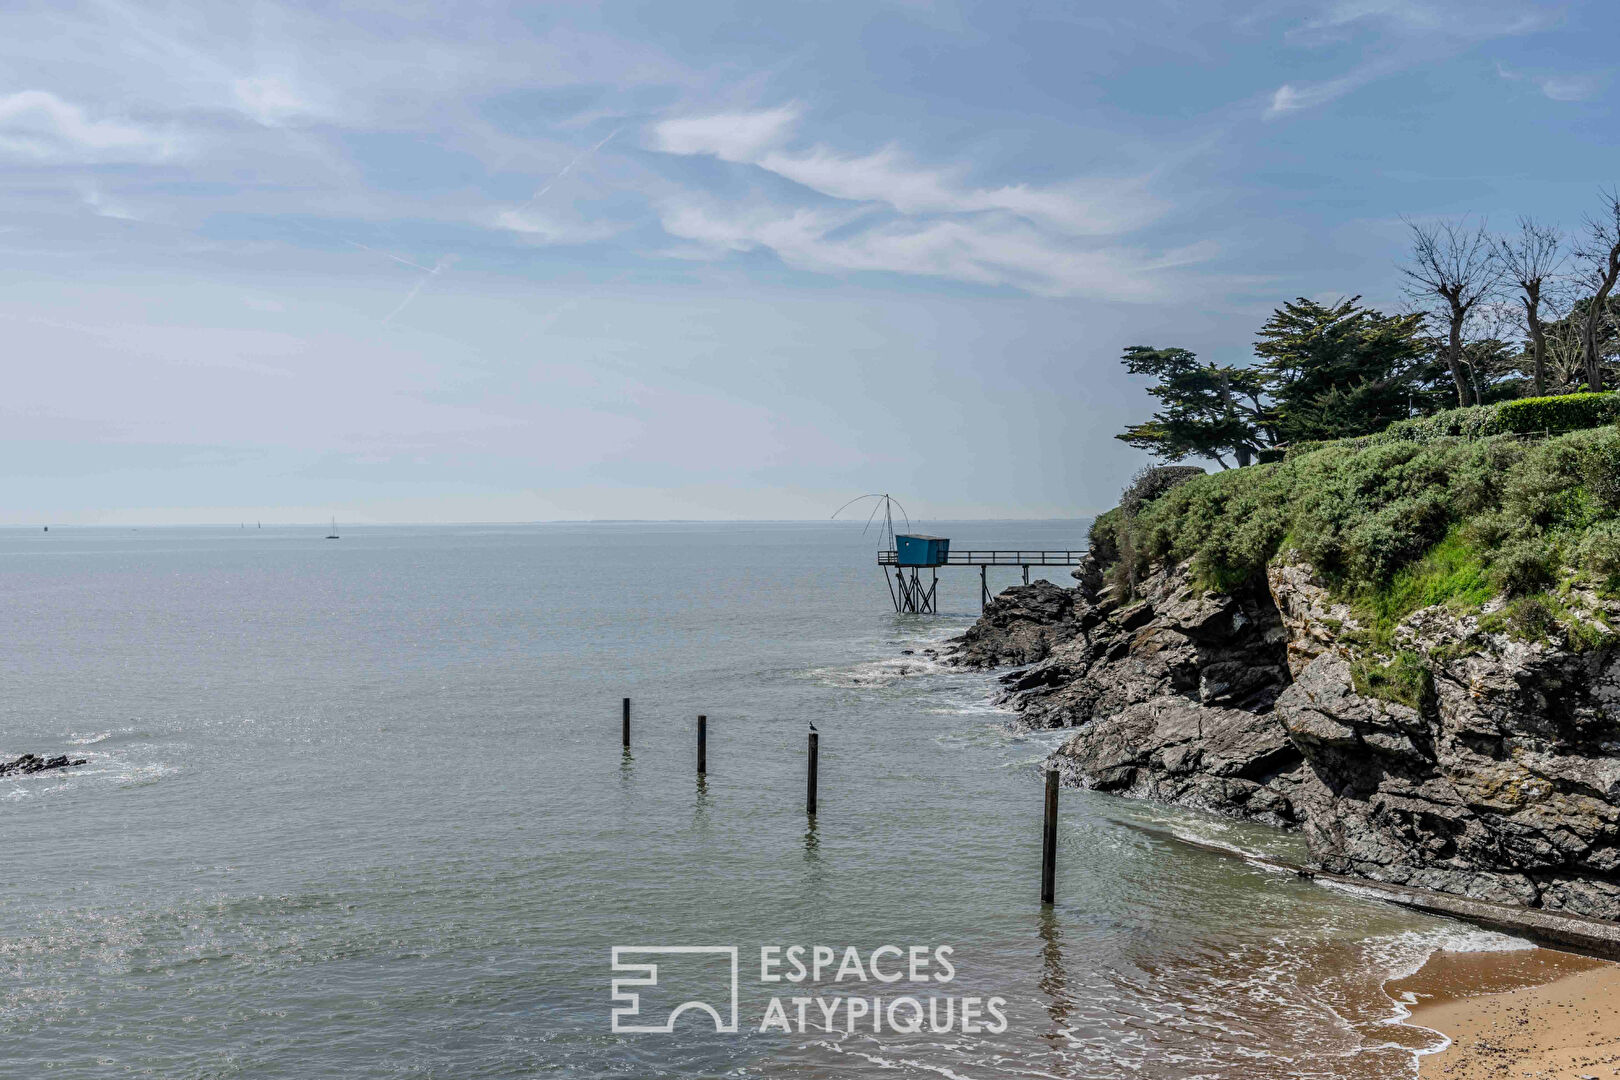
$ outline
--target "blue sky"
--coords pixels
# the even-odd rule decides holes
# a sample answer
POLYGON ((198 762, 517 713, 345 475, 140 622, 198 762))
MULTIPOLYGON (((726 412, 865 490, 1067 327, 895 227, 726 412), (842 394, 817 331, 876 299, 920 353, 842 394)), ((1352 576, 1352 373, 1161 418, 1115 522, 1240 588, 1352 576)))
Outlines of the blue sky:
POLYGON ((0 45, 0 234, 10 378, 0 401, 6 491, 0 522, 452 521, 605 518, 817 518, 860 491, 892 490, 921 516, 1056 517, 1105 509, 1144 457, 1110 437, 1149 405, 1117 360, 1126 344, 1182 345, 1223 361, 1245 360, 1255 327, 1286 297, 1355 294, 1397 308, 1404 216, 1479 214, 1504 227, 1524 212, 1573 227, 1620 172, 1615 136, 1620 9, 1609 3, 1385 0, 1333 3, 787 3, 143 5, 6 5, 0 45))

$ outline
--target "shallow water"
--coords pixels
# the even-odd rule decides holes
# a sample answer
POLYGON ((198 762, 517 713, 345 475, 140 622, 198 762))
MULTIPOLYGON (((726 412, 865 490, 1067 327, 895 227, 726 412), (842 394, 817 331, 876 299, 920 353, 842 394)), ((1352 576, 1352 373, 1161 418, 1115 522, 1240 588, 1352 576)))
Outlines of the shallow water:
MULTIPOLYGON (((858 526, 605 524, 521 527, 348 529, 332 543, 317 529, 0 532, 4 694, 0 754, 76 752, 91 763, 73 773, 0 780, 6 873, 0 883, 0 1074, 105 1077, 713 1077, 1384 1077, 1412 1074, 1413 1051, 1439 1040, 1401 1025, 1382 980, 1414 971, 1437 946, 1498 950, 1518 943, 1180 845, 1140 825, 1268 853, 1297 854, 1297 838, 1084 792, 1064 791, 1056 906, 1043 912, 1038 902, 1040 762, 1061 736, 1018 733, 989 703, 991 677, 942 669, 920 652, 966 626, 976 612, 977 576, 954 570, 942 579, 943 617, 896 617, 858 526), (736 945, 740 954, 739 1033, 689 1011, 672 1034, 613 1034, 610 949, 646 945, 736 945), (838 1017, 835 1030, 758 1031, 770 996, 1005 998, 1006 1030, 903 1034, 838 1017), (953 947, 950 984, 827 981, 815 988, 758 981, 760 946, 953 947), (820 728, 820 811, 812 825, 803 807, 807 723, 820 728), (695 716, 709 716, 709 774, 695 777, 695 716), (619 699, 634 697, 634 753, 620 754, 619 699)), ((928 523, 960 546, 1077 547, 1080 523, 928 523)), ((722 961, 666 959, 646 1014, 727 981, 722 961)))

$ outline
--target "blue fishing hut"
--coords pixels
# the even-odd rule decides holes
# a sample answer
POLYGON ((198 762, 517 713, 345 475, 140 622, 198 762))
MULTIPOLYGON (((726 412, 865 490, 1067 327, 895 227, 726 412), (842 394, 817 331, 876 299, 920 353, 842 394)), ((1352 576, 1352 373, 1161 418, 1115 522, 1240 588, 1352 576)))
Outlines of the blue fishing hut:
POLYGON ((926 568, 942 566, 948 562, 950 541, 946 538, 916 534, 896 536, 896 565, 904 567, 919 567, 926 568))

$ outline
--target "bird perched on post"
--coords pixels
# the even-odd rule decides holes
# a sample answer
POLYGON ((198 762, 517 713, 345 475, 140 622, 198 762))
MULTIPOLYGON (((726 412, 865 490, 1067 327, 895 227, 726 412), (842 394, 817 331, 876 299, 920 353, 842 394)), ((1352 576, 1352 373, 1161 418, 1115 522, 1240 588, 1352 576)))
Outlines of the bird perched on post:
POLYGON ((814 721, 809 721, 809 730, 812 732, 817 732, 817 729, 813 722, 814 721))

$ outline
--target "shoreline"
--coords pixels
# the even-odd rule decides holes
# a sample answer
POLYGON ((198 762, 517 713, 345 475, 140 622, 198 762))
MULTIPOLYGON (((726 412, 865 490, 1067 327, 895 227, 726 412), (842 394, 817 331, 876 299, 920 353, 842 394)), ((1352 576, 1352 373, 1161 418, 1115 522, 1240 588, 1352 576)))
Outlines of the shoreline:
POLYGON ((1440 1049, 1419 1053, 1417 1074, 1420 1079, 1477 1080, 1506 1077, 1580 1080, 1585 1077, 1620 1077, 1620 963, 1543 947, 1501 952, 1435 952, 1415 974, 1385 982, 1384 990, 1402 1013, 1400 1024, 1437 1033, 1447 1041, 1440 1049))

